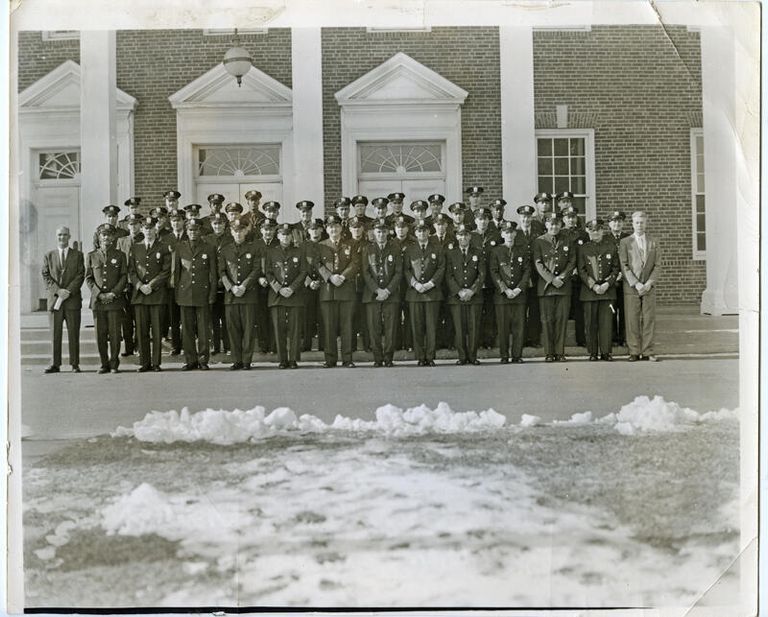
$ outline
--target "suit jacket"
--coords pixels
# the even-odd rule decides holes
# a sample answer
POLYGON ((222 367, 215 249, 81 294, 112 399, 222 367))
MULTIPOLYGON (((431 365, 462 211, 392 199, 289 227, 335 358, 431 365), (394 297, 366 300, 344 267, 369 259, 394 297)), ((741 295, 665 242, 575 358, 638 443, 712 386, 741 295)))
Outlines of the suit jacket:
POLYGON ((239 245, 233 242, 225 245, 218 251, 217 259, 218 277, 225 289, 224 304, 255 304, 258 300, 258 279, 262 276, 261 263, 261 257, 254 243, 244 242, 239 245), (244 285, 247 291, 241 296, 237 298, 231 290, 234 285, 244 285))
POLYGON ((660 263, 661 259, 661 251, 656 240, 646 234, 646 255, 644 259, 633 233, 619 242, 619 256, 621 264, 621 268, 624 278, 624 293, 637 295, 638 293, 634 286, 638 283, 650 283, 654 288, 661 273, 660 263))
POLYGON ((434 238, 430 237, 424 251, 418 242, 406 244, 404 251, 404 275, 408 286, 405 300, 411 302, 439 302, 443 300, 443 291, 442 287, 445 271, 445 260, 444 253, 434 238), (413 287, 416 282, 424 284, 432 283, 433 287, 424 293, 420 293, 413 287))
POLYGON ((201 240, 197 240, 194 247, 188 238, 177 243, 174 250, 174 277, 175 298, 178 306, 188 306, 201 307, 215 303, 218 277, 216 261, 216 250, 209 244, 201 240))
POLYGON ((391 295, 383 303, 400 303, 401 299, 402 274, 403 272, 402 251, 398 243, 389 240, 382 250, 376 242, 369 243, 363 248, 361 264, 365 286, 362 299, 363 303, 378 303, 375 292, 379 289, 387 289, 391 295))
POLYGON ((58 249, 46 253, 43 260, 42 275, 47 290, 48 310, 52 310, 58 296, 59 289, 67 289, 71 295, 61 305, 60 310, 80 310, 82 306, 81 288, 85 277, 84 257, 81 251, 68 247, 67 256, 62 268, 60 261, 58 249))
POLYGON ((458 245, 445 252, 445 281, 447 289, 447 304, 482 304, 483 298, 481 291, 485 283, 487 267, 482 248, 479 243, 469 243, 466 258, 458 245), (461 301, 457 295, 459 291, 466 288, 471 290, 475 293, 468 302, 461 301))
POLYGON ((599 243, 590 241, 582 245, 578 251, 578 270, 581 281, 580 300, 587 301, 614 300, 616 296, 615 281, 620 271, 619 257, 615 249, 615 244, 610 240, 605 239, 599 243), (601 284, 606 282, 609 284, 607 291, 601 296, 591 289, 596 284, 601 284))
POLYGON ((95 311, 123 310, 125 303, 124 291, 127 281, 127 261, 123 252, 114 247, 110 247, 106 250, 97 249, 89 253, 87 259, 85 280, 91 293, 90 308, 95 311), (99 294, 110 293, 115 294, 115 298, 110 303, 98 298, 99 294))
POLYGON ((293 246, 284 248, 278 244, 278 246, 268 248, 265 260, 265 276, 269 284, 268 306, 304 307, 305 299, 303 291, 307 273, 306 256, 302 248, 293 246), (290 297, 286 298, 279 294, 279 290, 283 287, 290 287, 294 293, 290 297))
POLYGON ((494 298, 494 304, 525 304, 527 299, 527 290, 529 286, 531 271, 531 262, 526 244, 522 242, 513 242, 511 249, 504 244, 496 247, 491 251, 491 262, 489 266, 490 275, 496 291, 494 298), (519 288, 523 292, 512 299, 506 297, 505 290, 519 288))
POLYGON ((534 263, 540 277, 537 284, 537 295, 543 296, 571 295, 571 289, 569 282, 576 266, 577 255, 573 245, 569 242, 568 238, 560 233, 554 237, 547 233, 537 238, 534 242, 534 263), (558 289, 551 283, 556 276, 561 278, 564 284, 558 289))
POLYGON ((359 255, 353 242, 349 240, 341 239, 335 247, 330 239, 322 241, 318 244, 318 251, 316 263, 316 270, 324 282, 320 288, 319 301, 326 301, 336 300, 341 301, 354 301, 356 297, 356 276, 360 268, 359 255), (341 274, 346 280, 341 286, 337 287, 330 282, 331 274, 341 274))
POLYGON ((134 244, 128 259, 128 277, 133 289, 131 300, 131 304, 156 305, 164 305, 167 301, 167 284, 171 269, 172 254, 168 244, 157 238, 154 243, 148 249, 143 241, 134 244), (144 284, 149 284, 152 288, 152 292, 146 295, 140 291, 139 287, 144 284))

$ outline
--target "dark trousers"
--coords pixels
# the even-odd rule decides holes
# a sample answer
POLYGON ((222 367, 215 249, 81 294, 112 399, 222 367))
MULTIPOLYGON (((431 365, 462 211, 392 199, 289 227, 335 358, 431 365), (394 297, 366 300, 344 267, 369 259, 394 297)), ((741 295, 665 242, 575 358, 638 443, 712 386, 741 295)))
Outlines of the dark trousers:
MULTIPOLYGON (((212 331, 212 343, 213 353, 218 353, 222 348, 225 352, 229 350, 229 337, 227 327, 227 319, 224 301, 224 292, 216 294, 216 300, 211 307, 212 331)), ((251 322, 252 329, 256 329, 253 320, 251 322)), ((255 336, 255 333, 250 336, 255 336)))
POLYGON ((274 329, 274 338, 276 345, 278 360, 280 364, 298 361, 301 347, 301 327, 303 319, 303 307, 279 306, 274 306, 270 308, 272 322, 274 329))
POLYGON ((233 362, 251 364, 255 343, 255 304, 226 304, 224 310, 233 362))
POLYGON ((416 359, 422 361, 431 361, 435 359, 436 343, 436 329, 440 306, 441 303, 436 301, 430 302, 416 302, 412 301, 408 303, 410 320, 412 328, 413 344, 416 359))
POLYGON ((437 348, 442 349, 454 348, 454 331, 450 308, 446 303, 440 303, 440 308, 438 316, 437 337, 436 342, 437 348))
POLYGON ((606 354, 610 354, 612 350, 611 323, 612 314, 611 309, 612 300, 600 300, 598 301, 586 301, 582 303, 585 326, 586 345, 590 355, 606 354))
POLYGON ((612 313, 612 333, 613 343, 616 345, 620 345, 626 343, 625 317, 624 304, 624 296, 622 284, 616 286, 617 296, 612 302, 615 312, 612 313))
POLYGON ((310 351, 312 348, 313 337, 318 336, 319 342, 319 349, 324 348, 319 335, 321 331, 320 324, 319 291, 307 289, 305 292, 305 306, 303 323, 302 348, 303 351, 310 351))
POLYGON ((395 345, 397 349, 409 349, 413 347, 412 329, 409 303, 405 302, 401 302, 400 306, 397 312, 396 340, 395 345))
POLYGON ((102 368, 115 369, 119 368, 119 360, 121 337, 122 309, 117 310, 104 310, 94 311, 93 314, 97 341, 97 345, 102 368))
POLYGON ((481 309, 480 324, 480 344, 485 348, 490 348, 495 346, 497 337, 495 314, 494 296, 495 292, 493 287, 482 288, 482 294, 483 300, 481 309))
POLYGON ((320 301, 324 335, 324 349, 325 361, 332 364, 336 363, 338 359, 337 344, 337 337, 341 336, 341 350, 342 362, 352 362, 352 356, 353 320, 355 301, 320 301))
POLYGON ((564 355, 565 340, 571 296, 569 295, 558 296, 542 296, 539 298, 543 340, 546 355, 564 355))
POLYGON ((151 367, 159 367, 161 363, 162 341, 162 314, 166 307, 160 304, 154 305, 137 304, 133 306, 136 321, 136 327, 141 366, 146 368, 151 367))
POLYGON ((168 322, 170 330, 170 338, 173 351, 179 351, 182 347, 182 335, 181 330, 182 324, 180 307, 176 302, 173 292, 169 296, 167 312, 168 310, 168 322))
POLYGON ((362 341, 362 348, 366 351, 370 351, 371 347, 367 321, 367 314, 365 306, 362 302, 362 291, 357 293, 354 312, 353 325, 353 349, 358 350, 357 334, 359 334, 362 341))
POLYGON ((449 304, 454 330, 454 344, 458 354, 458 360, 466 362, 474 362, 477 358, 477 351, 480 340, 481 319, 483 304, 475 303, 449 304))
POLYGON ((136 320, 133 305, 131 304, 132 288, 125 293, 125 307, 123 311, 122 328, 122 335, 125 353, 131 355, 134 351, 136 347, 136 320))
POLYGON ((539 297, 534 286, 528 290, 526 301, 525 343, 526 346, 537 347, 541 345, 541 325, 539 297))
POLYGON ((511 354, 511 358, 522 358, 523 341, 525 332, 525 325, 526 303, 522 302, 513 304, 495 304, 499 340, 500 358, 510 358, 510 349, 509 336, 512 335, 511 354))
POLYGON ((370 343, 375 362, 379 363, 392 361, 394 352, 397 320, 397 314, 399 310, 399 302, 382 302, 374 301, 364 305, 367 315, 368 328, 370 339, 370 343))
POLYGON ((581 285, 581 281, 578 276, 574 276, 571 280, 571 300, 569 317, 575 319, 575 336, 577 345, 582 346, 586 346, 585 323, 584 319, 585 315, 580 298, 581 285))
POLYGON ((208 304, 202 306, 180 306, 182 343, 185 361, 188 365, 207 364, 209 357, 209 341, 208 334, 210 326, 210 308, 208 304))
POLYGON ((256 329, 260 350, 264 353, 271 353, 275 351, 275 343, 274 332, 271 321, 271 316, 269 308, 267 304, 268 296, 268 290, 261 288, 257 299, 256 310, 256 329))
POLYGON ((62 309, 49 312, 49 321, 53 336, 52 341, 53 351, 53 366, 57 367, 61 367, 62 357, 63 324, 66 322, 68 339, 68 353, 71 366, 79 365, 79 342, 81 319, 81 310, 79 309, 62 309))

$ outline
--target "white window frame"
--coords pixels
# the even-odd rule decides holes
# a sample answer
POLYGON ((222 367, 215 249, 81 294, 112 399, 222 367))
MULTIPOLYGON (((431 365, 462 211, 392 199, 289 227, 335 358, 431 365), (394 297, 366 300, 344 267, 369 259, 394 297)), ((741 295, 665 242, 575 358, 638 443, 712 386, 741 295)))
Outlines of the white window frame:
MULTIPOLYGON (((697 175, 698 175, 696 142, 698 137, 703 138, 703 128, 691 128, 690 133, 691 178, 691 205, 692 227, 692 258, 696 261, 706 260, 706 251, 698 250, 697 245, 698 234, 697 217, 697 195, 699 195, 697 184, 697 175)), ((706 211, 706 176, 703 196, 704 194, 705 202, 705 213, 706 211)))
POLYGON ((538 191, 539 182, 538 163, 538 138, 583 138, 585 142, 586 178, 585 216, 587 220, 597 218, 596 181, 595 159, 594 144, 594 129, 538 129, 535 131, 536 143, 536 148, 535 185, 538 191))
POLYGON ((247 143, 229 143, 193 144, 193 160, 195 165, 194 176, 194 183, 242 184, 240 183, 256 183, 261 182, 266 183, 283 182, 283 148, 281 142, 249 142, 247 143), (199 173, 199 149, 235 148, 258 148, 263 146, 274 146, 278 148, 279 152, 279 158, 278 165, 280 173, 276 174, 229 176, 201 176, 199 173))
POLYGON ((70 40, 80 40, 80 31, 76 30, 55 30, 53 31, 42 31, 42 41, 47 42, 47 41, 70 40))
POLYGON ((440 154, 442 171, 432 172, 421 172, 407 171, 403 173, 393 172, 365 172, 359 171, 358 176, 359 180, 367 181, 374 180, 399 180, 403 181, 412 180, 428 180, 433 179, 442 180, 446 180, 446 141, 442 140, 415 140, 383 141, 379 140, 365 141, 360 141, 356 142, 357 148, 357 163, 358 169, 361 169, 362 163, 360 159, 360 147, 368 145, 383 145, 388 143, 394 146, 411 145, 434 145, 440 147, 440 154))

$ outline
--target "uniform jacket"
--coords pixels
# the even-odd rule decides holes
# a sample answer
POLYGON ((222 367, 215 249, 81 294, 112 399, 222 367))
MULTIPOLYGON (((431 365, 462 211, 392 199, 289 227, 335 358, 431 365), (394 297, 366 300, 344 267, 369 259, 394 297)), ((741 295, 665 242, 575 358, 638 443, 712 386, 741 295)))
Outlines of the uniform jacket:
POLYGON ((402 252, 400 245, 389 239, 382 250, 376 242, 368 243, 362 251, 361 264, 365 286, 362 299, 364 303, 377 302, 375 292, 379 289, 387 289, 390 294, 385 303, 393 302, 398 304, 401 300, 401 293, 403 271, 402 252))
POLYGON ((504 244, 494 248, 491 252, 491 261, 488 269, 496 291, 494 298, 494 304, 526 304, 526 293, 529 286, 531 271, 531 262, 525 242, 513 242, 511 249, 504 244), (511 300, 505 293, 506 289, 520 288, 523 292, 511 300))
POLYGON ((52 310, 58 296, 58 290, 63 288, 70 292, 70 296, 62 304, 59 310, 80 310, 82 306, 81 288, 85 277, 85 269, 83 253, 69 246, 63 267, 61 266, 58 249, 46 253, 43 261, 42 274, 47 290, 48 310, 52 310))
POLYGON ((218 252, 217 257, 218 278, 225 290, 224 304, 255 304, 258 300, 258 280, 262 275, 262 258, 253 242, 244 242, 238 245, 234 241, 222 246, 218 252), (242 296, 238 297, 230 291, 234 285, 244 285, 246 290, 242 296))
MULTIPOLYGON (((604 241, 609 241, 613 243, 616 254, 619 255, 619 244, 622 239, 632 234, 624 231, 620 232, 619 237, 615 236, 610 230, 605 233, 604 237, 604 241)), ((620 293, 624 293, 620 290, 623 288, 622 280, 623 282, 624 277, 621 271, 621 265, 620 267, 619 274, 617 277, 615 285, 619 290, 620 293)))
POLYGON ((486 277, 487 267, 482 249, 479 244, 469 243, 466 258, 458 244, 445 252, 445 282, 447 290, 447 304, 482 304, 483 298, 481 293, 486 277), (457 295, 460 290, 465 288, 473 290, 474 294, 468 302, 461 301, 457 295))
POLYGON ((167 284, 171 270, 172 254, 169 246, 157 237, 148 250, 144 242, 135 243, 128 259, 128 277, 133 288, 131 300, 131 304, 162 305, 167 302, 167 284), (138 289, 143 284, 149 284, 152 288, 152 292, 146 295, 138 289))
POLYGON ((452 228, 448 228, 445 233, 442 239, 438 236, 436 232, 431 236, 438 244, 443 250, 450 250, 456 246, 456 239, 452 228))
POLYGON ((127 260, 134 243, 143 241, 144 237, 143 233, 139 232, 136 236, 131 236, 129 235, 118 238, 116 242, 116 248, 121 251, 126 255, 127 260))
POLYGON ((98 249, 90 252, 87 259, 85 280, 91 293, 90 308, 95 311, 123 310, 125 304, 124 291, 127 281, 127 263, 124 253, 113 247, 106 250, 98 249), (105 302, 97 297, 102 293, 115 293, 115 298, 110 302, 105 302))
POLYGON ((207 234, 202 237, 203 240, 212 246, 218 251, 220 251, 222 247, 234 243, 233 237, 227 228, 219 237, 214 233, 207 234))
POLYGON ((356 297, 356 276, 360 268, 359 255, 353 242, 349 240, 342 239, 334 246, 333 241, 329 239, 320 242, 318 246, 318 253, 316 263, 316 270, 324 282, 320 288, 319 301, 326 301, 335 300, 342 301, 354 301, 356 297), (330 282, 331 274, 341 274, 346 280, 341 286, 337 287, 330 282))
POLYGON ((177 305, 201 307, 215 303, 218 275, 216 261, 216 250, 209 244, 200 239, 193 246, 190 240, 186 239, 177 243, 174 250, 174 267, 175 275, 174 286, 177 305))
POLYGON ((433 238, 429 238, 424 251, 418 242, 407 244, 404 251, 404 275, 408 285, 406 293, 406 301, 425 302, 439 302, 443 300, 443 290, 442 285, 445 272, 445 261, 444 252, 433 238), (416 282, 424 284, 431 282, 434 286, 430 290, 420 294, 413 286, 416 282))
MULTIPOLYGON (((319 242, 315 242, 308 240, 301 245, 305 259, 306 269, 305 286, 308 287, 311 281, 322 281, 322 279, 317 271, 316 266, 319 250, 319 242)), ((319 287, 318 290, 309 290, 312 292, 319 291, 319 287)))
POLYGON ((660 269, 661 253, 657 241, 645 233, 646 245, 646 255, 644 260, 641 251, 636 241, 634 234, 620 240, 619 255, 624 281, 624 293, 633 294, 639 294, 634 287, 638 282, 645 283, 649 282, 655 287, 657 281, 660 276, 661 268, 660 269))
MULTIPOLYGON (((116 240, 129 235, 129 230, 125 229, 118 226, 115 226, 114 236, 116 240)), ((99 236, 98 232, 94 232, 93 239, 93 246, 95 250, 99 248, 99 236)))
POLYGON ((590 241, 582 245, 578 251, 578 270, 582 284, 580 294, 580 300, 587 301, 614 300, 616 296, 615 280, 620 271, 620 264, 619 257, 616 251, 614 242, 609 239, 604 239, 599 243, 590 241), (609 286, 606 292, 600 295, 592 290, 592 286, 603 283, 608 282, 609 286))
MULTIPOLYGON (((481 250, 483 259, 487 269, 490 263, 490 252, 497 246, 503 242, 499 233, 489 227, 483 235, 476 230, 472 232, 471 239, 471 243, 481 250)), ((491 278, 486 271, 486 278, 484 282, 485 287, 492 287, 493 283, 491 278)))
POLYGON ((268 248, 265 258, 265 275, 269 283, 268 306, 303 307, 305 302, 303 290, 307 273, 305 252, 299 247, 292 246, 284 248, 278 244, 278 246, 268 248), (290 287, 294 293, 288 298, 283 297, 278 291, 283 287, 290 287))
POLYGON ((545 234, 537 238, 534 242, 534 263, 540 278, 537 284, 537 292, 539 296, 570 295, 571 291, 569 283, 576 265, 577 255, 573 245, 567 239, 560 233, 555 237, 545 234), (559 288, 555 287, 552 282, 556 275, 560 277, 564 284, 559 288))

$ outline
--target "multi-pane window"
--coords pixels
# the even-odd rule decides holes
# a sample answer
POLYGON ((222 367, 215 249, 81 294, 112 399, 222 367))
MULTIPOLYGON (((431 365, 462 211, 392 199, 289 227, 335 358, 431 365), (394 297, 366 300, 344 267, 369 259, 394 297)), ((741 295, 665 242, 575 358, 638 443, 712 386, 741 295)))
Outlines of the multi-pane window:
POLYGON ((199 147, 197 151, 198 177, 234 177, 239 178, 253 176, 278 176, 280 172, 280 144, 261 144, 253 146, 213 146, 199 147))
POLYGON ((57 152, 40 152, 38 156, 38 179, 43 180, 67 180, 76 179, 80 173, 80 155, 79 151, 61 151, 57 152))
POLYGON ((578 209, 581 218, 595 216, 594 183, 594 150, 592 140, 592 131, 539 130, 537 134, 537 152, 538 192, 559 193, 570 190, 574 195, 573 205, 578 209))
POLYGON ((691 159, 693 226, 693 259, 705 259, 706 252, 705 184, 704 161, 704 139, 702 129, 691 129, 691 159))
POLYGON ((360 158, 359 167, 361 175, 371 174, 378 175, 390 175, 399 177, 443 172, 443 149, 440 143, 415 143, 360 143, 358 149, 360 158))

